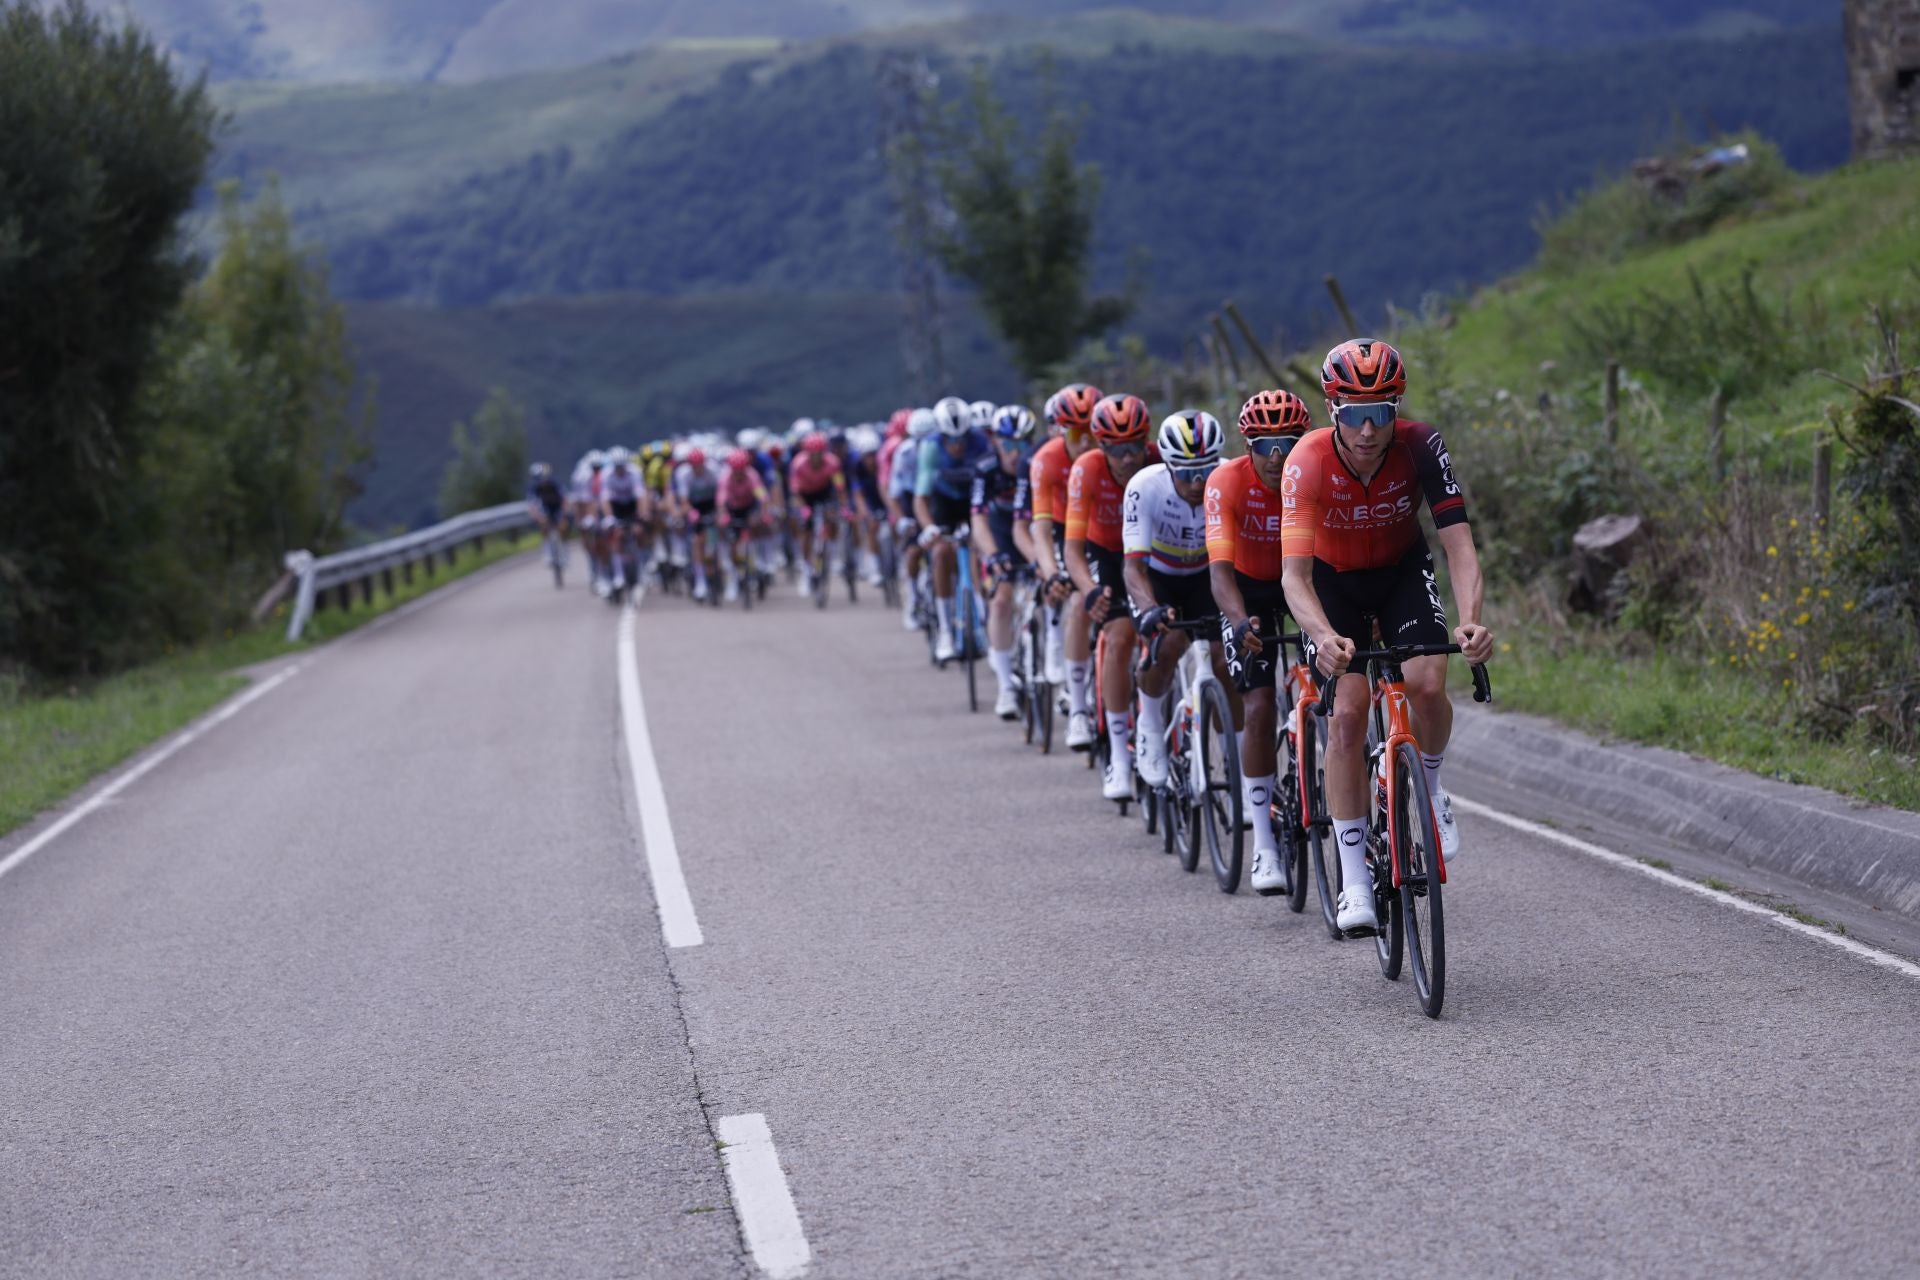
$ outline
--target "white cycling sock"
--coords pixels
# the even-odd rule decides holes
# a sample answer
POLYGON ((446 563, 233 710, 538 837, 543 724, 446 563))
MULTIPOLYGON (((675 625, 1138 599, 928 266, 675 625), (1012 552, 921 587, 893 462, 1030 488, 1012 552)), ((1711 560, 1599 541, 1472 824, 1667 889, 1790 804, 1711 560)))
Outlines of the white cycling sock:
POLYGON ((1012 688, 1014 673, 1014 653, 1012 649, 990 649, 988 653, 989 662, 998 680, 1000 690, 1004 692, 1012 688))
POLYGON ((1112 748, 1113 759, 1124 761, 1128 759, 1128 716, 1123 712, 1108 711, 1106 715, 1106 725, 1112 748))
POLYGON ((1343 888, 1356 886, 1367 887, 1370 883, 1365 851, 1365 838, 1368 823, 1365 819, 1333 820, 1333 826, 1341 860, 1343 888))
POLYGON ((938 623, 942 630, 952 632, 952 627, 955 602, 952 596, 946 597, 936 597, 935 606, 938 623))
POLYGON ((1277 775, 1270 774, 1261 777, 1243 776, 1243 802, 1251 823, 1256 847, 1272 850, 1278 847, 1271 819, 1263 820, 1262 815, 1269 814, 1277 775))
POLYGON ((1071 661, 1067 663, 1069 704, 1071 714, 1087 714, 1089 710, 1088 698, 1092 667, 1091 659, 1079 661, 1071 661))
POLYGON ((1142 693, 1138 700, 1138 722, 1141 736, 1157 739, 1164 738, 1166 727, 1166 707, 1162 697, 1153 697, 1142 693))
POLYGON ((1046 624, 1046 657, 1049 662, 1064 665, 1065 659, 1064 645, 1065 641, 1064 622, 1048 609, 1046 624))
POLYGON ((1430 794, 1437 796, 1441 790, 1439 779, 1440 770, 1444 759, 1445 752, 1431 754, 1421 751, 1420 758, 1425 772, 1430 794))

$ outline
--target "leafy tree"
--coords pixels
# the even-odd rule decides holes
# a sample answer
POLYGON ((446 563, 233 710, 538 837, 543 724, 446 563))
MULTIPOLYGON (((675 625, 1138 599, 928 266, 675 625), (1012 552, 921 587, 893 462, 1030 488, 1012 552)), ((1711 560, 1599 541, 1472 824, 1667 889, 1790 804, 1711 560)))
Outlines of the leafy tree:
POLYGON ((135 409, 163 330, 194 273, 179 231, 207 167, 217 115, 200 80, 184 84, 164 54, 132 27, 110 27, 74 0, 53 8, 0 0, 0 654, 47 671, 86 670, 129 642, 129 613, 141 594, 128 551, 142 539, 136 482, 155 424, 135 409))
POLYGON ((964 105, 949 115, 943 141, 948 152, 937 169, 941 188, 954 217, 953 225, 936 239, 935 249, 948 269, 977 287, 984 311, 1011 347, 1021 372, 1031 380, 1066 357, 1081 340, 1102 334, 1131 312, 1131 299, 1115 296, 1089 297, 1087 285, 1099 180, 1096 168, 1075 162, 1077 127, 1064 109, 1048 101, 1043 130, 1036 144, 1022 139, 1019 122, 997 98, 984 68, 975 71, 964 105))
POLYGON ((359 471, 371 455, 372 395, 356 387, 342 307, 331 298, 324 264, 295 245, 290 217, 273 184, 250 206, 243 204, 236 183, 220 191, 219 256, 185 301, 168 335, 164 373, 155 379, 146 408, 159 427, 144 489, 160 498, 147 573, 171 580, 165 596, 172 631, 193 633, 191 602, 202 604, 207 624, 232 614, 272 578, 286 550, 327 550, 340 540, 346 504, 359 492, 359 471))
POLYGON ((528 454, 525 410, 504 387, 495 386, 470 423, 457 422, 452 429, 453 457, 443 472, 438 504, 443 518, 514 500, 523 493, 528 454))

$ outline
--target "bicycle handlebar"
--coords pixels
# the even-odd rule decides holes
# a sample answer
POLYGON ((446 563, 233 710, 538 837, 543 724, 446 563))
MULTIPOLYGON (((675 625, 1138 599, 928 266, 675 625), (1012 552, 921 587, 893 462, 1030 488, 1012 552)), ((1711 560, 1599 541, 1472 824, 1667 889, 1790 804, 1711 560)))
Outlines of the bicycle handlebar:
MULTIPOLYGON (((1388 646, 1383 648, 1357 650, 1350 661, 1348 674, 1355 674, 1354 668, 1374 661, 1384 661, 1397 666, 1410 658, 1428 656, 1444 656, 1461 653, 1461 648, 1458 644, 1433 645, 1388 646)), ((1491 703, 1493 699, 1488 671, 1484 663, 1475 663, 1469 667, 1473 683, 1473 700, 1478 703, 1491 703)), ((1325 717, 1332 712, 1338 678, 1320 680, 1320 697, 1315 714, 1325 717)))

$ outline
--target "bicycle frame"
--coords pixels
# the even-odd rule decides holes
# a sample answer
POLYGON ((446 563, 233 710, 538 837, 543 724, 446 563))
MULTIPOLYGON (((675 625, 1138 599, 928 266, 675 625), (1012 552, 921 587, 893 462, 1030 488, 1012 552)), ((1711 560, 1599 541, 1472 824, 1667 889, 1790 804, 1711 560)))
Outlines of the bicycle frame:
MULTIPOLYGON (((1412 730, 1411 706, 1398 662, 1370 662, 1366 671, 1371 695, 1370 714, 1373 740, 1368 753, 1375 777, 1380 779, 1373 802, 1386 811, 1388 846, 1393 888, 1400 889, 1404 878, 1400 855, 1401 847, 1400 815, 1390 799, 1397 792, 1399 745, 1409 743, 1418 751, 1418 742, 1412 730), (1379 769, 1381 752, 1385 753, 1383 776, 1379 769)), ((1438 868, 1440 884, 1448 883, 1445 860, 1439 849, 1429 851, 1438 868)))

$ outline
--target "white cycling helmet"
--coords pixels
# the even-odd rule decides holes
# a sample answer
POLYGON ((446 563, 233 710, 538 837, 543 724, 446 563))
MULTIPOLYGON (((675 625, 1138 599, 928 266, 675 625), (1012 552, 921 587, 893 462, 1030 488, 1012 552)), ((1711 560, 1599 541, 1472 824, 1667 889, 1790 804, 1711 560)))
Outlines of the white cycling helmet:
POLYGON ((605 454, 600 449, 592 449, 582 459, 582 465, 590 470, 604 467, 606 462, 605 454))
POLYGON ((863 455, 876 452, 880 445, 880 434, 870 425, 863 425, 848 430, 847 437, 850 448, 855 452, 863 455))
POLYGON ((789 429, 788 434, 790 438, 800 438, 816 429, 815 420, 809 417, 802 417, 794 420, 789 429))
POLYGON ((984 432, 991 427, 998 406, 992 401, 980 400, 971 403, 968 408, 970 426, 975 430, 984 432))
POLYGON ((623 466, 629 464, 632 456, 629 450, 623 446, 613 446, 607 453, 606 458, 608 465, 615 467, 623 466))
POLYGON ((971 407, 958 397, 950 396, 939 400, 933 408, 937 428, 941 434, 956 437, 966 434, 971 428, 971 407))
POLYGON ((1218 420, 1205 410, 1187 409, 1168 416, 1159 427, 1157 445, 1161 459, 1169 468, 1181 469, 1211 466, 1219 463, 1224 443, 1224 433, 1218 420))
POLYGON ((989 430, 992 437, 1029 444, 1034 440, 1037 428, 1036 420, 1032 412, 1023 405, 1007 405, 999 407, 992 415, 989 430))
POLYGON ((908 438, 916 440, 923 439, 937 431, 937 420, 932 408, 916 408, 910 411, 908 422, 908 438))

